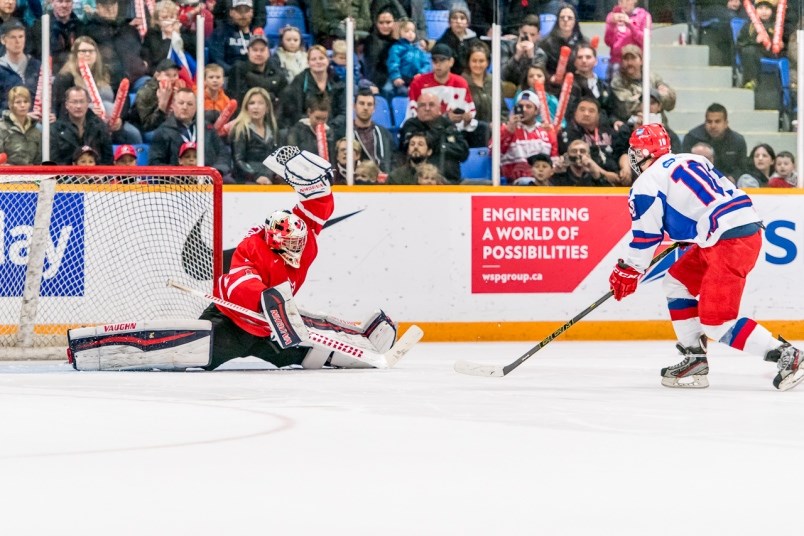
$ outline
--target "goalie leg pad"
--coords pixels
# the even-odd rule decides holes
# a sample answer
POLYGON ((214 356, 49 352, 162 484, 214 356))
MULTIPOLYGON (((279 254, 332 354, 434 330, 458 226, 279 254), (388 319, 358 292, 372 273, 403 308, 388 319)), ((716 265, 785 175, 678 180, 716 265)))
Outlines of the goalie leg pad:
POLYGON ((311 349, 301 363, 303 368, 314 369, 326 366, 345 368, 388 368, 385 357, 374 349, 372 344, 366 338, 359 334, 349 334, 342 332, 327 331, 315 329, 309 329, 310 339, 304 346, 310 345, 311 349))
POLYGON ((172 371, 209 365, 211 359, 212 337, 211 323, 206 320, 192 320, 182 321, 164 321, 128 322, 68 330, 68 360, 76 370, 91 371, 163 370, 172 371))
POLYGON ((262 309, 271 327, 272 338, 282 349, 297 346, 308 339, 308 333, 302 317, 293 299, 290 283, 286 282, 263 291, 261 298, 262 309))

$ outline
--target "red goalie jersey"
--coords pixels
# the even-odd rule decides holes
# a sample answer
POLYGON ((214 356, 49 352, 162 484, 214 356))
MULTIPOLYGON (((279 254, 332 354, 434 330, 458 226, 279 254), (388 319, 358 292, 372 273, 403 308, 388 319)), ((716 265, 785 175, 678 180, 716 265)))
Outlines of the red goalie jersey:
MULTIPOLYGON (((257 312, 261 312, 261 295, 264 290, 289 281, 295 295, 304 283, 310 266, 318 254, 317 236, 334 210, 334 200, 331 194, 314 199, 303 200, 293 208, 293 212, 307 223, 307 241, 301 256, 298 269, 291 266, 276 252, 269 248, 265 238, 264 225, 250 229, 246 236, 238 245, 233 256, 229 272, 221 276, 214 288, 214 295, 257 312)), ((267 337, 271 335, 271 331, 266 324, 259 323, 241 314, 218 305, 218 309, 237 324, 240 328, 253 335, 267 337)))

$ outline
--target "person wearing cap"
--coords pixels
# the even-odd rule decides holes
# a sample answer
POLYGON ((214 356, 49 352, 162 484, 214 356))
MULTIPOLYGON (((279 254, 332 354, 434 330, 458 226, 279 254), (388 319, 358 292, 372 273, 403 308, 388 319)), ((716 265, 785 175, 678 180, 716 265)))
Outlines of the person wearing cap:
POLYGON ((277 58, 271 55, 268 40, 260 27, 253 32, 249 41, 246 60, 237 60, 230 71, 227 86, 228 94, 242 106, 244 95, 251 89, 257 87, 264 89, 270 94, 274 108, 278 107, 280 94, 288 85, 287 74, 277 58))
MULTIPOLYGON (((252 28, 261 28, 265 27, 267 18, 266 5, 273 5, 279 3, 275 1, 259 0, 252 0, 252 28)), ((212 10, 214 16, 215 26, 217 27, 219 21, 224 21, 229 15, 229 11, 231 8, 231 0, 217 0, 212 10)))
POLYGON ((441 106, 441 110, 458 129, 472 131, 477 128, 477 122, 475 118, 476 110, 467 81, 462 77, 451 72, 454 61, 454 52, 450 47, 442 43, 437 43, 431 51, 432 72, 419 75, 411 82, 408 94, 409 101, 408 110, 406 115, 408 119, 416 116, 416 108, 420 95, 424 93, 431 93, 437 96, 441 106))
POLYGON ((197 144, 194 142, 184 142, 180 147, 178 153, 178 165, 183 166, 197 166, 197 144))
MULTIPOLYGON (((198 142, 198 135, 196 129, 196 96, 191 88, 179 88, 174 94, 171 106, 171 113, 165 121, 156 130, 149 150, 149 165, 178 165, 178 153, 182 144, 186 142, 198 142)), ((213 124, 206 122, 204 130, 205 165, 217 169, 227 182, 231 182, 231 156, 228 148, 216 133, 213 124)))
POLYGON ((156 67, 154 76, 143 85, 136 93, 135 104, 136 113, 141 129, 145 132, 153 131, 165 121, 169 114, 171 101, 176 90, 184 86, 184 82, 179 78, 179 68, 173 60, 165 57, 156 67))
POLYGON ((528 157, 540 153, 558 157, 558 144, 553 130, 543 128, 537 125, 537 117, 540 107, 540 102, 534 91, 526 90, 519 94, 516 103, 505 124, 501 126, 499 133, 501 157, 501 175, 513 181, 521 177, 531 177, 532 169, 528 162, 528 157))
MULTIPOLYGON (((231 0, 231 6, 228 12, 228 17, 224 20, 218 20, 209 42, 209 61, 220 65, 228 76, 234 64, 239 60, 245 60, 248 56, 248 47, 253 30, 257 27, 254 23, 254 7, 253 0, 231 0)), ((229 0, 223 0, 218 4, 229 4, 229 0)))
MULTIPOLYGON (((66 61, 72 44, 79 35, 80 18, 73 12, 74 0, 51 0, 50 5, 50 49, 53 72, 58 72, 66 61)), ((41 18, 37 18, 30 32, 28 41, 31 56, 41 59, 43 54, 42 47, 42 25, 41 18)))
POLYGON ((93 166, 98 165, 99 155, 95 149, 88 145, 84 145, 75 150, 72 156, 72 164, 78 166, 93 166))
POLYGON ((345 29, 342 22, 347 18, 353 18, 356 41, 367 37, 372 24, 370 7, 372 0, 351 0, 338 2, 326 0, 312 0, 310 4, 312 24, 315 33, 315 42, 331 48, 332 41, 337 38, 345 39, 345 29))
POLYGON ((28 115, 31 109, 32 99, 30 91, 23 86, 18 86, 11 89, 8 94, 9 109, 3 111, 0 117, 0 152, 6 154, 8 165, 24 165, 39 164, 41 160, 41 131, 37 127, 37 123, 28 115))
POLYGON ((112 85, 115 89, 123 78, 128 78, 133 88, 139 78, 148 75, 149 69, 141 54, 142 48, 142 41, 136 26, 132 25, 132 19, 121 14, 117 0, 97 0, 96 12, 88 16, 85 22, 80 25, 79 35, 89 37, 97 44, 99 55, 105 65, 109 70, 112 85))
POLYGON ((57 120, 50 125, 51 150, 50 155, 51 159, 61 165, 70 165, 73 161, 73 153, 79 148, 85 146, 91 146, 99 155, 98 163, 102 165, 112 165, 112 142, 108 127, 90 108, 90 98, 88 92, 82 87, 72 87, 66 91, 64 110, 57 120))
POLYGON ((5 47, 5 52, 0 58, 0 110, 8 107, 7 99, 8 91, 14 86, 25 86, 32 94, 36 93, 41 62, 39 60, 25 53, 26 39, 26 29, 20 21, 12 18, 0 25, 0 42, 5 47))
POLYGON ((137 166, 137 153, 135 147, 129 144, 118 145, 115 150, 114 155, 114 166, 137 166))
POLYGON ((765 57, 776 58, 780 55, 785 56, 790 37, 794 29, 786 19, 782 41, 782 50, 778 56, 771 51, 771 43, 774 37, 776 16, 777 0, 756 0, 755 5, 756 13, 770 40, 766 46, 757 42, 757 31, 751 22, 744 24, 737 37, 736 44, 740 59, 742 70, 743 87, 747 89, 756 89, 760 71, 761 58, 765 57))
MULTIPOLYGON (((614 102, 612 119, 615 129, 619 129, 620 125, 617 121, 634 124, 636 120, 636 114, 641 110, 642 80, 643 62, 642 49, 635 45, 631 44, 623 47, 620 69, 614 75, 611 82, 611 87, 614 102)), ((650 87, 657 89, 661 97, 663 111, 672 111, 676 102, 676 93, 657 73, 650 73, 650 87)))
POLYGON ((471 14, 466 4, 461 1, 452 4, 448 14, 449 26, 437 41, 437 44, 443 44, 448 46, 453 51, 455 60, 451 68, 451 72, 457 75, 461 75, 465 70, 468 57, 468 53, 472 46, 481 42, 477 35, 469 26, 471 19, 471 14))

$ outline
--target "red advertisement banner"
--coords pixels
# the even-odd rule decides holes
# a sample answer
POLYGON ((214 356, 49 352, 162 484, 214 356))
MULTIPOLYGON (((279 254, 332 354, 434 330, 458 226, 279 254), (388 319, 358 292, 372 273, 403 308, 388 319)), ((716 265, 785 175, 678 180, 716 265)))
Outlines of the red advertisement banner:
POLYGON ((630 230, 630 219, 626 195, 555 196, 551 195, 523 195, 519 196, 473 196, 471 221, 472 233, 472 293, 571 293, 624 236, 630 230))

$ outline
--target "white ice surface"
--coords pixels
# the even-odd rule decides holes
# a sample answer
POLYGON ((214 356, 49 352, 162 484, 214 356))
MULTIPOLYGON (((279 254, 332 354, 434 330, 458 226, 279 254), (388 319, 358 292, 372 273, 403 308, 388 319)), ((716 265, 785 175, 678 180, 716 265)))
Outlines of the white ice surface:
POLYGON ((672 343, 553 343, 505 378, 475 378, 454 373, 451 366, 457 358, 504 365, 522 354, 531 344, 420 344, 392 371, 275 371, 255 359, 232 362, 225 371, 176 373, 80 373, 56 363, 0 363, 0 535, 6 535, 448 535, 721 535, 804 534, 800 520, 802 500, 798 461, 804 452, 804 387, 783 394, 772 387, 775 366, 715 344, 711 352, 709 390, 666 389, 659 384, 659 369, 678 360, 672 343))

